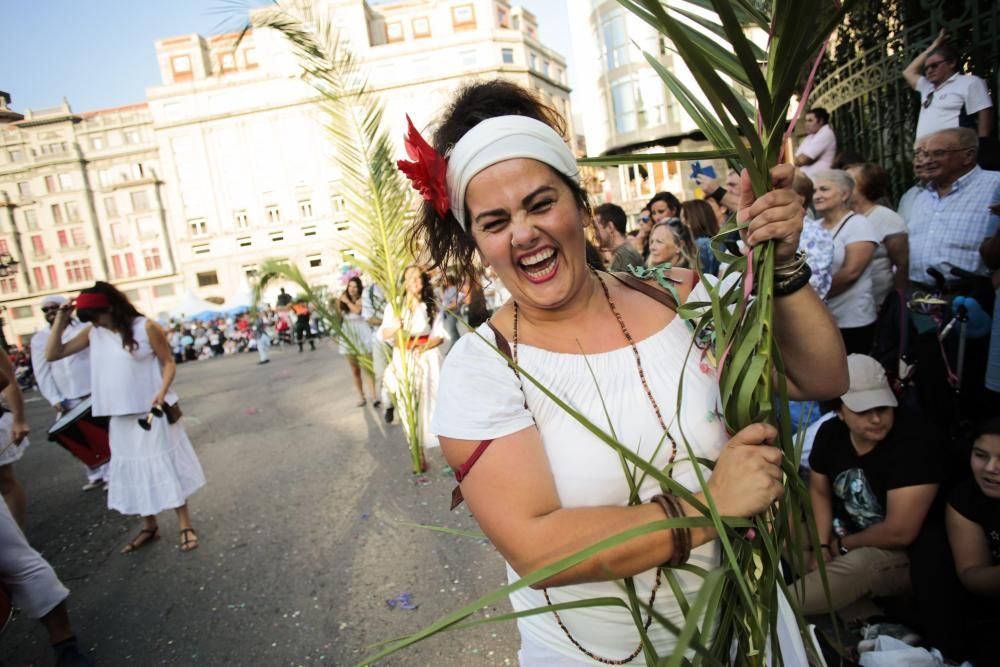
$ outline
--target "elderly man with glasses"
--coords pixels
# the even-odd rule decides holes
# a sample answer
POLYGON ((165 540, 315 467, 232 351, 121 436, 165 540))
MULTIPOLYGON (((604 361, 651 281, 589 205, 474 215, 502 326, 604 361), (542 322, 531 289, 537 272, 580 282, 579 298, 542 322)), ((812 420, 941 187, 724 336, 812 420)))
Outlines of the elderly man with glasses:
MULTIPOLYGON (((75 407, 91 393, 90 353, 88 349, 55 362, 49 362, 45 355, 46 344, 59 307, 67 301, 63 296, 51 295, 43 299, 41 309, 48 325, 33 335, 30 342, 32 360, 36 381, 43 396, 52 406, 58 415, 75 407)), ((108 463, 93 469, 87 468, 87 482, 83 487, 84 492, 108 485, 108 463)), ((63 341, 67 342, 88 326, 73 318, 63 332, 63 341)))
POLYGON ((989 138, 993 131, 993 104, 984 80, 975 76, 958 73, 959 63, 959 54, 953 47, 945 43, 946 33, 943 29, 927 50, 919 54, 903 71, 903 76, 911 87, 922 95, 916 135, 917 140, 944 128, 969 127, 975 129, 977 137, 989 138))

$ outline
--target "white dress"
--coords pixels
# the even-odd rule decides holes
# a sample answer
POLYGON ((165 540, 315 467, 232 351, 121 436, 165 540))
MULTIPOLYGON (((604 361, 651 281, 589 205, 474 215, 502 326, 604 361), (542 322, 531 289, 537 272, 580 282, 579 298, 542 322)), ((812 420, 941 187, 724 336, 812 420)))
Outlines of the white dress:
MULTIPOLYGON (((394 346, 392 360, 383 377, 386 389, 392 394, 398 394, 402 388, 400 380, 408 370, 411 378, 410 383, 416 390, 416 420, 422 444, 425 448, 439 447, 439 442, 430 427, 438 390, 438 384, 443 357, 442 352, 450 339, 444 324, 442 312, 438 311, 432 323, 428 318, 425 305, 421 302, 414 311, 404 311, 402 327, 410 337, 427 336, 431 338, 442 338, 445 342, 436 348, 409 355, 411 362, 409 369, 404 368, 402 354, 398 348, 394 346)), ((388 330, 399 328, 400 322, 391 308, 386 308, 381 328, 388 330)), ((393 402, 401 414, 404 429, 409 429, 405 403, 397 398, 393 402)))
MULTIPOLYGON (((527 380, 520 382, 503 358, 489 346, 496 339, 486 323, 473 335, 464 336, 455 344, 444 365, 432 429, 437 435, 470 440, 497 439, 536 424, 549 462, 562 508, 628 505, 629 487, 618 454, 586 429, 527 380)), ((553 352, 521 344, 518 351, 520 365, 559 397, 589 419, 661 470, 668 464, 671 448, 669 439, 655 452, 663 433, 640 380, 632 349, 627 346, 607 352, 586 355, 553 352)), ((650 389, 678 446, 673 478, 692 491, 700 488, 684 444, 685 436, 696 456, 716 460, 728 437, 719 415, 720 397, 714 369, 701 361, 698 348, 692 348, 692 359, 684 363, 692 334, 686 321, 676 316, 666 327, 636 344, 650 389), (675 412, 679 387, 683 380, 683 400, 679 417, 675 412)), ((595 607, 560 612, 564 624, 588 650, 604 658, 621 659, 634 652, 640 640, 629 610, 616 607, 595 607)), ((522 637, 521 665, 599 665, 574 646, 550 613, 544 613, 517 620, 522 637)), ((550 588, 549 594, 553 604, 610 596, 628 600, 618 582, 598 582, 550 588)), ((658 590, 654 606, 658 613, 683 627, 683 613, 665 581, 658 590)), ((709 570, 720 563, 720 545, 715 540, 692 550, 689 563, 709 570)), ((523 587, 509 597, 516 612, 547 605, 542 591, 523 587)), ((677 641, 669 631, 654 621, 648 633, 660 657, 669 656, 677 641)), ((674 570, 682 590, 689 601, 698 593, 701 578, 681 570, 674 570)), ((634 576, 638 597, 645 605, 655 581, 655 569, 634 576)), ((658 483, 647 477, 638 488, 643 502, 661 492, 658 483)), ((707 292, 699 285, 689 297, 691 301, 708 301, 707 292)), ((508 580, 515 583, 520 576, 507 564, 508 580)), ((641 652, 629 665, 646 665, 641 652)), ((795 664, 791 651, 785 653, 786 664, 795 664)), ((580 338, 586 351, 586 336, 580 338)))
MULTIPOLYGON (((162 383, 161 368, 146 332, 146 318, 138 316, 133 323, 133 334, 138 347, 133 353, 125 349, 120 335, 104 328, 92 327, 89 337, 92 363, 92 412, 94 416, 110 416, 109 438, 112 455, 108 507, 124 514, 147 516, 184 505, 188 497, 205 484, 203 470, 180 421, 170 426, 165 417, 154 418, 150 432, 143 430, 137 420, 147 414, 162 383)), ((173 404, 178 400, 175 392, 169 391, 166 402, 173 404)))
POLYGON ((0 466, 11 464, 21 459, 25 451, 30 444, 29 440, 27 436, 18 444, 13 444, 12 434, 13 420, 13 413, 5 409, 4 413, 0 419, 0 451, 0 466))
POLYGON ((342 314, 342 330, 341 339, 339 343, 339 352, 341 355, 348 356, 355 354, 343 339, 345 337, 349 338, 352 343, 364 353, 371 353, 372 331, 370 326, 361 314, 355 313, 342 314))

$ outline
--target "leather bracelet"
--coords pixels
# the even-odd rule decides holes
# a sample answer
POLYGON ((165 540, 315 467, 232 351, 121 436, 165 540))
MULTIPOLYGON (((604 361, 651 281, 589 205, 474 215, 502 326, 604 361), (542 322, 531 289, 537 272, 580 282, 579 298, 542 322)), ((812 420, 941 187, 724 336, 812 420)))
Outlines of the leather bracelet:
POLYGON ((812 273, 811 267, 804 263, 798 270, 791 274, 787 275, 775 275, 773 286, 773 292, 776 297, 787 296, 797 291, 809 283, 812 273))
MULTIPOLYGON (((687 562, 692 548, 692 541, 690 528, 671 528, 672 550, 671 558, 660 566, 676 566, 687 562)), ((657 494, 651 498, 651 502, 658 504, 669 519, 686 517, 684 510, 676 496, 671 495, 657 494)))
POLYGON ((726 192, 725 188, 718 186, 708 197, 714 199, 717 203, 721 204, 722 200, 725 196, 726 192))

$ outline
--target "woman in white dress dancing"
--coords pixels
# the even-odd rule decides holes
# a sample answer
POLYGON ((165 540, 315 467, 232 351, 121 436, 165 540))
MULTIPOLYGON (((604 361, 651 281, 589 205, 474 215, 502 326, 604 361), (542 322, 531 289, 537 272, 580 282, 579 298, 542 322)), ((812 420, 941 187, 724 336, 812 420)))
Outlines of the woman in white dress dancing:
POLYGON ((201 467, 183 427, 179 422, 169 423, 167 406, 177 406, 178 397, 170 388, 175 376, 176 366, 165 334, 159 325, 140 314, 124 294, 108 283, 98 281, 94 287, 82 291, 75 301, 61 306, 46 348, 46 359, 54 361, 91 347, 92 410, 93 416, 110 416, 111 482, 108 497, 109 508, 123 513, 143 516, 143 528, 122 550, 123 554, 131 552, 160 537, 156 514, 173 508, 177 514, 181 551, 190 551, 198 546, 198 537, 191 524, 187 499, 206 482, 201 467), (62 342, 62 333, 75 306, 79 320, 92 324, 67 343, 62 342), (145 417, 155 406, 163 416, 146 421, 145 417), (140 421, 146 422, 149 430, 140 425, 140 421))
MULTIPOLYGON (((342 317, 342 330, 339 352, 346 357, 352 372, 354 384, 359 396, 357 407, 362 407, 367 404, 363 388, 362 371, 358 358, 359 353, 370 353, 372 334, 370 326, 361 314, 363 286, 359 277, 353 276, 349 281, 345 290, 338 300, 338 304, 342 317)), ((371 399, 374 407, 378 408, 381 404, 376 393, 374 375, 370 372, 364 372, 369 382, 371 399)))

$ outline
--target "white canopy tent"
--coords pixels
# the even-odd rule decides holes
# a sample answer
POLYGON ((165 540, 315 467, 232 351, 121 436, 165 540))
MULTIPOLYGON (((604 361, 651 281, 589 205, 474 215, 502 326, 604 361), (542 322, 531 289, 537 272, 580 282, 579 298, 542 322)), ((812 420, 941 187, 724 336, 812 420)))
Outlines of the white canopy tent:
POLYGON ((243 281, 234 293, 218 308, 227 313, 250 309, 253 305, 253 290, 246 281, 243 281))
POLYGON ((171 318, 180 319, 185 318, 189 318, 211 312, 216 313, 221 313, 225 308, 219 304, 213 303, 199 297, 190 289, 188 288, 175 307, 168 311, 171 318))

